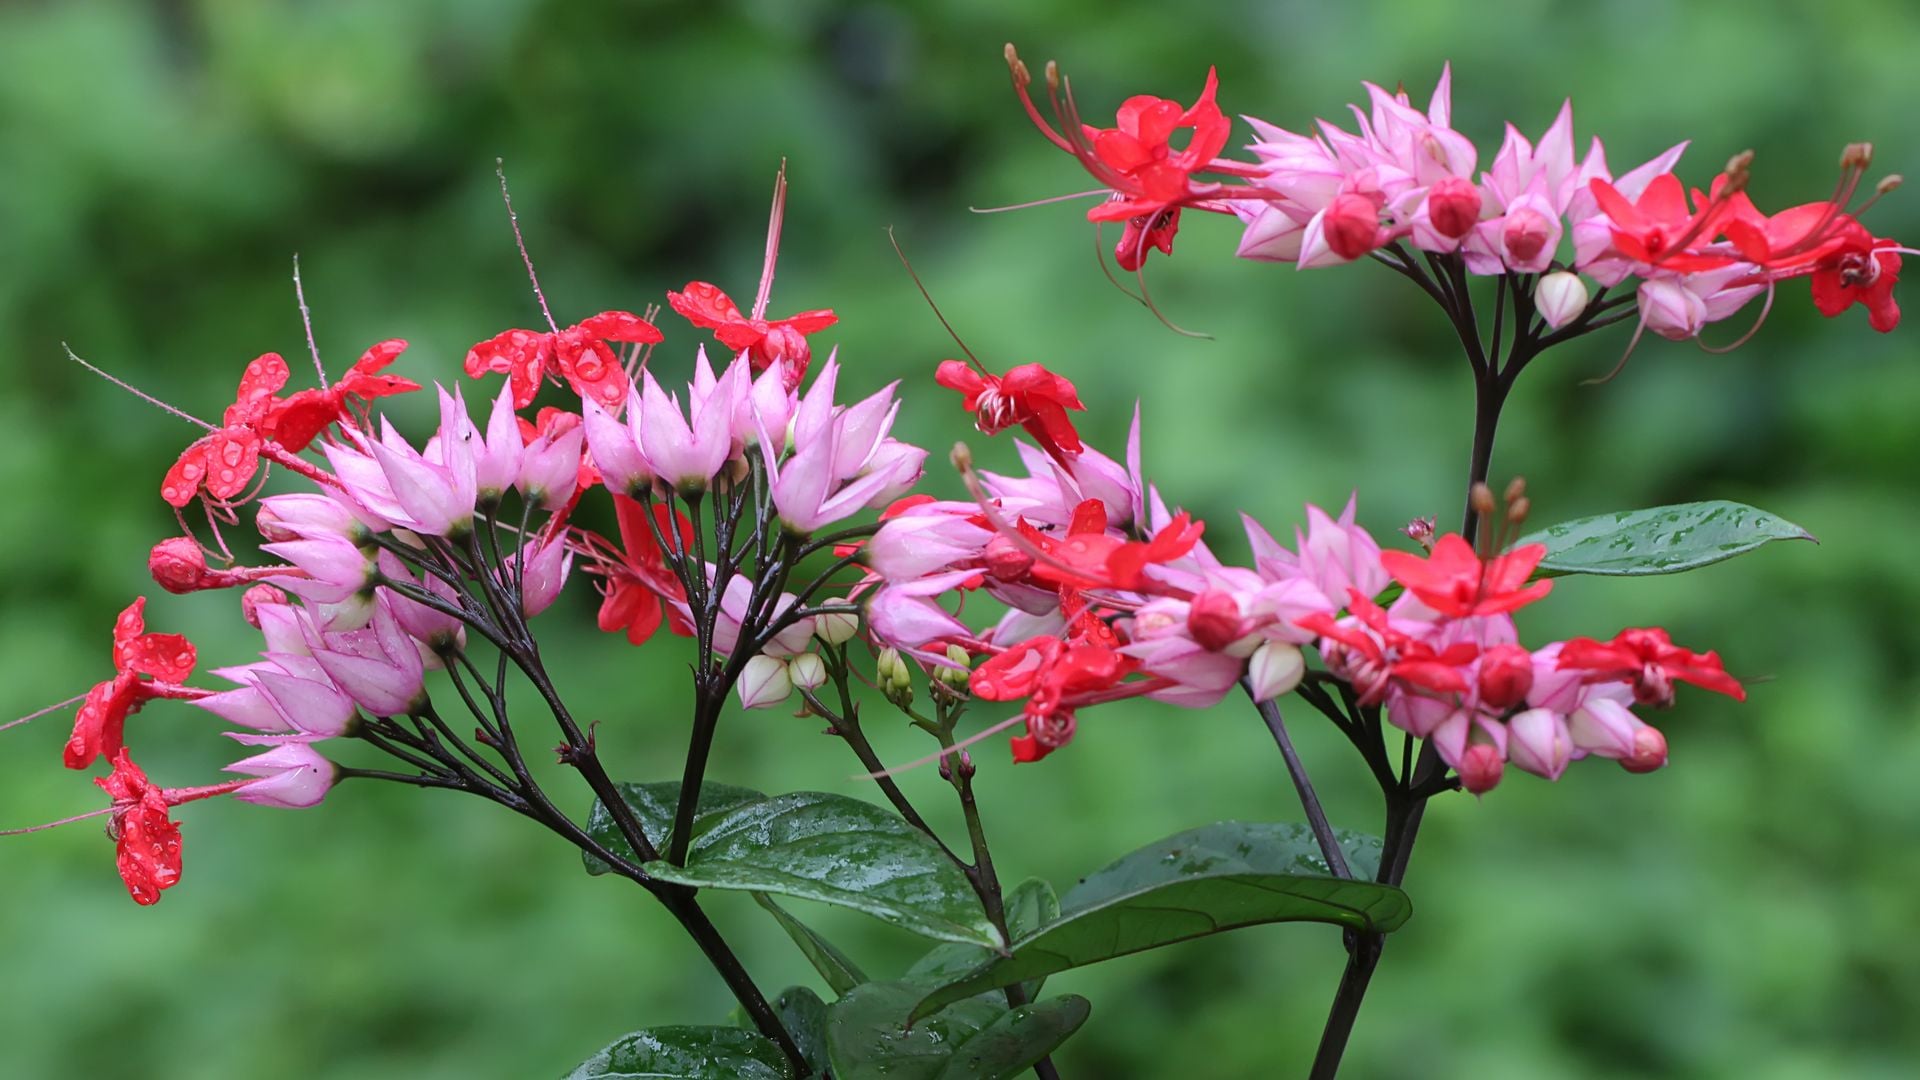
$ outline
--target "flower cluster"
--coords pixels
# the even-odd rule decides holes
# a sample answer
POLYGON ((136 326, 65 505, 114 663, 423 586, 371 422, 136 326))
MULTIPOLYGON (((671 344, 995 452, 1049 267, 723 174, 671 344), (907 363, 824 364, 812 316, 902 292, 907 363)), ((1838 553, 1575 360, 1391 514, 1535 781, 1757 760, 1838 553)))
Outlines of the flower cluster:
MULTIPOLYGON (((1250 162, 1219 157, 1230 128, 1215 101, 1215 75, 1190 110, 1151 96, 1126 99, 1111 130, 1084 125, 1052 64, 1046 73, 1059 128, 1044 119, 1029 95, 1030 75, 1008 47, 1015 86, 1030 117, 1048 139, 1073 155, 1109 193, 1088 220, 1128 222, 1117 255, 1123 268, 1137 270, 1150 249, 1170 254, 1183 207, 1236 215, 1244 224, 1239 256, 1319 268, 1374 256, 1398 262, 1408 246, 1418 252, 1461 255, 1467 274, 1530 275, 1535 309, 1554 330, 1599 313, 1588 280, 1605 290, 1633 279, 1642 328, 1675 340, 1697 338, 1707 325, 1728 318, 1784 280, 1809 277, 1814 305, 1829 317, 1862 303, 1875 330, 1891 331, 1900 318, 1893 292, 1907 249, 1861 225, 1853 201, 1871 163, 1871 145, 1851 144, 1842 154, 1840 180, 1828 198, 1765 214, 1746 195, 1752 154, 1739 154, 1702 189, 1688 187, 1675 172, 1686 142, 1616 176, 1597 137, 1578 155, 1570 101, 1536 142, 1510 123, 1487 169, 1474 142, 1451 126, 1450 69, 1444 69, 1424 111, 1405 94, 1367 83, 1368 102, 1352 107, 1355 131, 1324 120, 1300 133, 1251 117, 1250 162), (1169 141, 1181 128, 1190 132, 1184 149, 1176 152, 1169 141)), ((1878 184, 1870 202, 1900 183, 1890 176, 1878 184)))
POLYGON ((969 688, 981 701, 1022 702, 1012 749, 1016 761, 1036 761, 1072 739, 1083 708, 1139 696, 1192 708, 1211 706, 1240 684, 1259 702, 1326 679, 1345 684, 1358 708, 1382 707, 1389 722, 1432 743, 1466 788, 1481 793, 1498 783, 1505 762, 1555 780, 1570 761, 1589 755, 1614 758, 1635 771, 1656 768, 1666 760, 1665 740, 1628 707, 1670 705, 1674 679, 1743 697, 1714 654, 1680 650, 1658 629, 1626 630, 1608 644, 1582 639, 1530 649, 1520 646, 1512 612, 1547 595, 1553 582, 1532 578, 1545 549, 1536 544, 1482 554, 1456 533, 1440 537, 1426 557, 1382 549, 1356 521, 1353 500, 1337 518, 1309 505, 1306 526, 1288 548, 1251 517, 1243 518, 1253 566, 1228 566, 1202 542, 1203 525, 1170 509, 1141 473, 1137 415, 1123 465, 1089 447, 1067 465, 1022 443, 1026 477, 977 473, 975 502, 939 502, 922 496, 894 506, 862 555, 874 578, 866 609, 874 639, 933 666, 953 667, 956 647, 973 660, 969 688), (1009 610, 991 626, 972 627, 939 600, 977 591, 1009 610), (1326 670, 1308 672, 1302 646, 1316 649, 1326 670))

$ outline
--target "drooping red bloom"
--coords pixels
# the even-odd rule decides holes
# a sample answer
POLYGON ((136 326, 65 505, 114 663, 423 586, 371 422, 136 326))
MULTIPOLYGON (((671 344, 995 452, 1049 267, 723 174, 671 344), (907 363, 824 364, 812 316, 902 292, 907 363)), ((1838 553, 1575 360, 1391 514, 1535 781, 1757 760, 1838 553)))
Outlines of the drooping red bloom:
POLYGON ((1111 198, 1087 212, 1090 222, 1122 221, 1128 223, 1114 253, 1123 270, 1138 271, 1151 248, 1170 254, 1182 207, 1195 206, 1225 212, 1222 206, 1207 203, 1220 186, 1195 187, 1194 175, 1211 167, 1230 137, 1231 123, 1216 103, 1217 72, 1210 68, 1201 94, 1191 107, 1151 95, 1130 96, 1117 110, 1114 128, 1099 128, 1081 123, 1070 93, 1064 93, 1053 68, 1047 72, 1058 129, 1045 120, 1029 95, 1031 77, 1010 44, 1006 53, 1016 92, 1032 123, 1056 146, 1074 156, 1100 184, 1111 190, 1111 198), (1176 135, 1187 132, 1183 147, 1173 146, 1176 135))
POLYGON ((1558 655, 1558 669, 1585 671, 1585 683, 1624 681, 1632 686, 1636 703, 1663 707, 1673 702, 1675 679, 1743 701, 1746 696, 1743 686, 1725 671, 1717 652, 1696 653, 1673 644, 1666 630, 1658 628, 1636 628, 1624 630, 1608 643, 1588 638, 1575 638, 1566 642, 1558 655))
POLYGON ((1204 523, 1194 521, 1183 511, 1147 541, 1128 540, 1108 533, 1105 504, 1098 499, 1086 499, 1076 506, 1064 537, 1044 534, 1023 520, 1018 526, 1021 536, 1047 558, 1033 561, 1028 575, 1035 581, 1059 588, 1064 592, 1092 589, 1115 589, 1139 592, 1154 592, 1154 584, 1144 573, 1148 566, 1171 562, 1191 553, 1204 532, 1204 523))
POLYGON ((1112 697, 1111 692, 1139 667, 1138 662, 1107 645, 1085 641, 1067 642, 1052 636, 1036 636, 993 657, 974 670, 968 682, 975 697, 991 701, 1028 700, 1023 712, 1028 733, 1010 739, 1015 762, 1038 761, 1070 740, 1076 727, 1075 708, 1112 697))
POLYGON ((1545 544, 1526 544, 1483 562, 1468 542, 1458 534, 1443 535, 1427 558, 1405 552, 1389 551, 1381 553, 1381 565, 1422 603, 1440 614, 1458 618, 1510 612, 1544 597, 1553 588, 1550 579, 1527 584, 1528 579, 1547 552, 1545 544))
POLYGON ((805 336, 824 330, 838 322, 834 311, 824 309, 804 311, 782 319, 772 320, 743 314, 732 300, 714 284, 692 280, 682 292, 669 291, 667 295, 670 307, 698 328, 713 330, 720 343, 735 353, 747 351, 752 369, 759 373, 778 361, 781 365, 789 392, 799 386, 809 365, 811 353, 805 336))
POLYGON ((200 696, 203 692, 179 685, 192 674, 197 657, 193 645, 182 635, 145 632, 143 615, 145 598, 140 596, 118 616, 114 630, 113 657, 115 676, 92 687, 77 713, 74 728, 64 751, 64 761, 69 769, 84 769, 100 756, 112 757, 124 748, 124 720, 154 698, 188 698, 200 696))
POLYGON ((1893 293, 1902 263, 1897 242, 1887 238, 1875 238, 1856 222, 1840 245, 1826 255, 1814 268, 1811 275, 1811 294, 1816 307, 1826 316, 1834 317, 1858 302, 1867 308, 1871 328, 1883 333, 1892 331, 1899 324, 1900 310, 1893 293))
POLYGON ((1002 376, 981 371, 964 361, 946 360, 936 369, 936 383, 963 394, 963 407, 975 416, 976 428, 989 436, 1015 425, 1023 427, 1050 456, 1070 468, 1072 459, 1084 451, 1083 444, 1067 412, 1085 411, 1072 382, 1036 363, 1015 366, 1002 376))
POLYGON ((202 491, 219 502, 229 501, 244 492, 257 472, 263 438, 261 428, 275 404, 275 394, 286 384, 290 373, 285 360, 276 353, 266 353, 249 362, 237 389, 234 402, 225 410, 222 425, 189 445, 165 474, 160 490, 164 501, 177 508, 185 507, 202 491))
POLYGON ((170 819, 170 804, 163 789, 151 784, 142 770, 132 762, 123 746, 114 753, 112 774, 94 780, 113 799, 109 833, 116 841, 117 869, 134 901, 144 906, 159 902, 161 892, 177 883, 182 873, 180 827, 170 819))
POLYGON ((512 328, 472 347, 465 360, 465 372, 476 379, 489 372, 508 373, 516 410, 531 404, 545 378, 563 380, 577 393, 609 409, 618 409, 626 399, 629 383, 624 367, 607 342, 648 345, 663 341, 660 331, 641 317, 625 311, 606 311, 554 333, 512 328))
POLYGON ((1358 690, 1361 704, 1376 704, 1383 700, 1394 679, 1408 687, 1433 693, 1465 693, 1470 685, 1462 669, 1479 657, 1478 646, 1464 642, 1439 650, 1391 627, 1386 611, 1358 590, 1349 588, 1348 601, 1354 624, 1344 624, 1331 613, 1317 612, 1296 620, 1296 624, 1323 637, 1321 648, 1329 667, 1358 690))
POLYGON ((1606 180, 1596 177, 1590 181, 1590 191, 1612 224, 1611 234, 1615 248, 1629 259, 1684 273, 1722 268, 1736 261, 1730 256, 1692 252, 1691 247, 1712 241, 1731 210, 1727 198, 1697 199, 1698 209, 1689 211, 1685 189, 1677 177, 1668 172, 1652 179, 1637 201, 1629 201, 1606 180))
MULTIPOLYGON (((682 636, 693 636, 693 627, 671 602, 685 602, 684 587, 665 562, 662 550, 647 519, 647 509, 634 500, 616 492, 614 498, 622 550, 617 553, 617 560, 602 563, 606 586, 597 621, 601 631, 624 632, 632 645, 644 644, 666 620, 672 633, 682 636)), ((652 506, 653 521, 664 537, 678 532, 683 549, 691 549, 693 527, 688 517, 664 505, 652 506)))
POLYGON ((352 423, 354 419, 353 408, 379 398, 420 390, 419 384, 403 377, 381 374, 408 346, 404 339, 390 339, 371 346, 342 378, 329 387, 301 390, 274 404, 266 417, 262 433, 290 451, 300 452, 336 422, 352 423))

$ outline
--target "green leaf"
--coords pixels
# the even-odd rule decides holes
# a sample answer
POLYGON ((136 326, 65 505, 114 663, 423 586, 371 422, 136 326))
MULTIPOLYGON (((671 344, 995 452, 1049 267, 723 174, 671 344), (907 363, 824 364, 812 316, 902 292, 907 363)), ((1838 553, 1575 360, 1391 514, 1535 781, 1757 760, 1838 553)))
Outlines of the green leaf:
POLYGON ((1341 843, 1357 879, 1332 878, 1306 825, 1223 822, 1183 832, 1133 852, 1082 881, 1063 898, 1061 917, 1034 933, 1017 937, 1009 953, 937 988, 915 1007, 914 1017, 927 1016, 949 1003, 992 989, 1116 957, 1245 926, 1292 921, 1318 921, 1372 933, 1390 932, 1410 917, 1411 903, 1401 890, 1366 879, 1378 864, 1379 840, 1343 832, 1341 843))
POLYGON ((661 880, 697 887, 772 893, 852 908, 929 938, 1002 948, 998 933, 981 912, 977 897, 959 868, 927 837, 888 810, 844 796, 817 792, 799 792, 739 804, 697 820, 684 868, 660 860, 646 864, 647 873, 661 880))
POLYGON ((1549 550, 1538 571, 1539 577, 1578 574, 1617 576, 1642 576, 1678 573, 1732 558, 1777 540, 1816 539, 1803 528, 1771 514, 1740 503, 1716 500, 1605 514, 1555 525, 1523 538, 1520 543, 1544 543, 1549 550))
MULTIPOLYGON (((1037 878, 1029 878, 1005 893, 1004 904, 1009 931, 1016 941, 1031 935, 1060 917, 1060 903, 1050 883, 1037 878)), ((946 983, 985 964, 996 955, 996 951, 972 945, 945 943, 936 946, 914 963, 905 975, 907 980, 937 985, 946 983)), ((1038 998, 1044 979, 1036 979, 1025 984, 1026 996, 1030 1001, 1038 998)))
MULTIPOLYGON (((869 980, 859 967, 838 948, 779 906, 764 893, 756 892, 752 896, 760 906, 767 910, 788 934, 834 993, 843 996, 854 987, 869 980)), ((959 948, 971 946, 951 946, 959 948)))
MULTIPOLYGON (((620 783, 615 785, 633 811, 645 834, 658 850, 666 850, 682 784, 674 781, 649 783, 620 783)), ((696 829, 700 818, 746 802, 764 798, 762 793, 742 787, 710 782, 703 783, 696 807, 696 829)), ((587 826, 588 833, 614 853, 632 859, 634 852, 621 833, 612 814, 600 800, 596 799, 591 809, 587 826)), ((603 875, 612 869, 606 862, 589 853, 583 853, 583 863, 588 874, 603 875)))
POLYGON ((775 1043, 755 1033, 728 1027, 666 1026, 637 1031, 616 1041, 570 1072, 565 1080, 637 1080, 641 1078, 672 1078, 676 1080, 791 1080, 791 1070, 775 1043))
POLYGON ((1083 1023, 1091 1009, 1085 999, 1068 995, 1009 1011, 992 999, 975 997, 956 1002, 908 1027, 908 1013, 925 987, 909 982, 866 983, 828 1008, 827 1031, 828 1055, 836 1080, 856 1080, 883 1076, 893 1080, 985 1080, 1016 1076, 1055 1049, 1083 1023))
POLYGON ((1017 1076, 1054 1051, 1084 1023, 1092 1009, 1087 999, 1074 995, 1065 995, 1023 1006, 1004 1013, 954 1051, 951 1061, 938 1075, 937 1080, 998 1080, 1017 1076))
POLYGON ((794 986, 783 991, 772 1003, 784 1026, 792 1037, 815 1076, 823 1075, 828 1065, 825 1032, 828 1006, 812 989, 802 986, 794 986))

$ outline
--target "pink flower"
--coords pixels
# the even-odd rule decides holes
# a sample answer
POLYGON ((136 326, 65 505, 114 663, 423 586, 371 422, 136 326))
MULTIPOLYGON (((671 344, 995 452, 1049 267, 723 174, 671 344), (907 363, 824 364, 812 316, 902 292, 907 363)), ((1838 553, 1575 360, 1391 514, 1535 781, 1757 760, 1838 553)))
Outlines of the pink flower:
POLYGON ((262 778, 233 788, 233 798, 258 805, 291 809, 311 807, 321 802, 336 780, 337 770, 334 764, 321 755, 304 738, 279 741, 270 749, 227 766, 224 771, 262 778))
POLYGON ((1573 748, 1572 740, 1563 715, 1547 708, 1534 708, 1518 713, 1507 722, 1509 760, 1520 768, 1550 780, 1557 780, 1570 762, 1573 748))
POLYGON ((192 704, 232 723, 270 734, 290 733, 321 738, 341 737, 349 728, 355 715, 355 700, 336 686, 318 660, 308 656, 268 652, 266 660, 241 667, 220 670, 221 676, 241 684, 238 689, 212 694, 192 704))
POLYGON ((585 437, 594 463, 608 488, 617 495, 636 497, 648 490, 653 480, 652 470, 641 448, 638 427, 642 411, 638 389, 631 389, 628 394, 624 422, 589 398, 582 399, 582 409, 585 437))
POLYGON ((340 691, 373 716, 385 717, 406 715, 424 702, 424 665, 417 645, 401 626, 391 610, 391 601, 383 598, 375 603, 371 627, 343 632, 311 631, 307 644, 314 661, 340 691))
POLYGON ((584 434, 580 417, 559 412, 554 419, 525 447, 516 484, 527 498, 548 511, 558 511, 568 503, 577 489, 584 446, 584 434))
POLYGON ((562 535, 544 541, 538 538, 530 541, 515 555, 508 558, 506 570, 507 574, 519 574, 523 613, 529 617, 539 615, 556 601, 570 571, 574 555, 562 535), (516 569, 523 561, 525 568, 523 575, 516 569))
POLYGON ((524 445, 513 400, 513 388, 506 384, 493 401, 484 437, 468 423, 463 431, 470 444, 475 468, 476 485, 481 501, 496 504, 503 493, 519 479, 524 445))
POLYGON ((1338 606, 1353 589, 1368 597, 1376 596, 1391 580, 1382 564, 1380 547, 1365 530, 1355 524, 1357 494, 1350 498, 1337 520, 1331 518, 1317 506, 1307 505, 1308 529, 1304 534, 1296 530, 1297 564, 1300 573, 1316 585, 1329 600, 1338 606))
POLYGON ((666 394, 649 371, 644 372, 637 425, 639 446, 652 473, 686 493, 704 491, 723 467, 732 450, 732 421, 738 400, 748 389, 745 381, 746 361, 738 356, 716 380, 702 348, 697 359, 695 383, 689 387, 688 411, 683 414, 678 397, 666 394))
POLYGON ((1728 318, 1765 290, 1765 284, 1750 282, 1754 272, 1745 263, 1689 274, 1664 274, 1641 281, 1637 295, 1639 308, 1647 329, 1672 340, 1686 340, 1697 337, 1708 324, 1728 318))

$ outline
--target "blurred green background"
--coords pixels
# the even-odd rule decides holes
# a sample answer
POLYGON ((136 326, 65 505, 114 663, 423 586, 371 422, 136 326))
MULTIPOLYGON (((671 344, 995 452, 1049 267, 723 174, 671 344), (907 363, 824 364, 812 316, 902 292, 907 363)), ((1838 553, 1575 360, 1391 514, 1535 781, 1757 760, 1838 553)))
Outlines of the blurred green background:
MULTIPOLYGON (((170 3, 13 3, 0 8, 0 485, 0 718, 79 692, 106 671, 111 616, 149 583, 142 554, 173 528, 156 483, 192 430, 67 364, 60 342, 189 411, 216 414, 252 355, 303 352, 288 262, 299 251, 322 350, 336 372, 377 338, 406 336, 405 374, 452 381, 469 343, 536 318, 497 198, 493 159, 505 157, 535 258, 562 322, 609 307, 638 308, 696 276, 751 294, 772 171, 785 155, 794 184, 774 312, 832 305, 850 388, 909 378, 903 433, 940 451, 969 429, 929 369, 951 349, 884 242, 890 223, 970 345, 996 365, 1042 359, 1080 384, 1090 438, 1116 452, 1134 399, 1145 399, 1148 471, 1237 555, 1236 509, 1287 530, 1307 499, 1334 506, 1358 485, 1363 521, 1383 536, 1418 513, 1453 519, 1466 456, 1467 378, 1437 311, 1377 266, 1307 274, 1232 259, 1232 224, 1190 214, 1175 257, 1150 266, 1158 303, 1214 341, 1175 337, 1105 283, 1076 208, 968 214, 1089 185, 1027 125, 1006 85, 1001 42, 1063 62, 1094 119, 1136 91, 1192 99, 1209 63, 1220 66, 1222 105, 1296 128, 1359 97, 1363 77, 1425 95, 1444 59, 1456 64, 1455 121, 1492 157, 1504 119, 1536 136, 1570 93, 1580 140, 1603 133, 1617 170, 1689 136, 1696 183, 1738 149, 1756 148, 1754 195, 1767 207, 1825 197, 1843 141, 1876 139, 1884 171, 1919 171, 1920 14, 1898 3, 1209 5, 1014 2, 607 4, 490 0, 170 3)), ((1751 500, 1820 535, 1675 580, 1569 580, 1522 621, 1530 640, 1660 622, 1753 681, 1745 707, 1691 691, 1667 719, 1673 767, 1646 777, 1591 763, 1552 785, 1518 774, 1482 802, 1451 796, 1434 806, 1409 879, 1418 915, 1391 943, 1348 1057, 1352 1076, 1910 1076, 1920 1053, 1920 796, 1915 796, 1920 372, 1912 326, 1882 338, 1858 311, 1828 323, 1793 284, 1754 343, 1727 357, 1651 340, 1611 386, 1577 385, 1613 365, 1626 334, 1590 338, 1535 365, 1509 409, 1493 472, 1528 475, 1538 522, 1704 496, 1751 500)), ((477 800, 358 784, 305 814, 209 802, 185 811, 187 875, 156 909, 130 904, 92 825, 0 842, 0 1075, 465 1079, 556 1075, 618 1034, 649 1023, 717 1021, 731 1002, 669 919, 632 887, 586 876, 560 841, 477 800)), ((1069 750, 1018 771, 984 751, 979 782, 1004 875, 1070 882, 1130 848, 1206 819, 1289 819, 1299 812, 1265 731, 1248 709, 1112 708, 1090 714, 1069 750)), ((1304 1072, 1342 959, 1336 933, 1299 925, 1251 930, 1057 977, 1049 988, 1090 995, 1094 1017, 1058 1059, 1068 1077, 1271 1076, 1304 1072)), ((678 776, 686 652, 678 641, 637 650, 591 631, 592 593, 578 581, 544 626, 566 690, 623 778, 678 776)), ((713 777, 768 789, 864 790, 851 757, 808 722, 764 712, 726 722, 713 777)), ((98 806, 91 784, 57 766, 66 720, 51 718, 3 736, 0 825, 28 824, 98 806)), ((172 784, 205 783, 233 752, 199 713, 159 705, 133 722, 149 770, 172 784)), ((256 645, 225 594, 156 599, 149 623, 193 635, 208 666, 241 662, 256 645)), ((1293 725, 1339 823, 1378 828, 1372 788, 1344 744, 1302 712, 1293 725)), ((777 930, 742 897, 709 904, 769 991, 813 977, 777 930)), ((858 915, 809 912, 877 973, 900 971, 920 945, 858 915)), ((1878 232, 1920 237, 1920 218, 1903 192, 1874 213, 1878 232)), ((943 785, 927 770, 904 781, 950 827, 943 785)), ((889 759, 920 755, 921 742, 876 720, 889 759)), ((664 363, 681 363, 697 336, 670 317, 664 363)))

